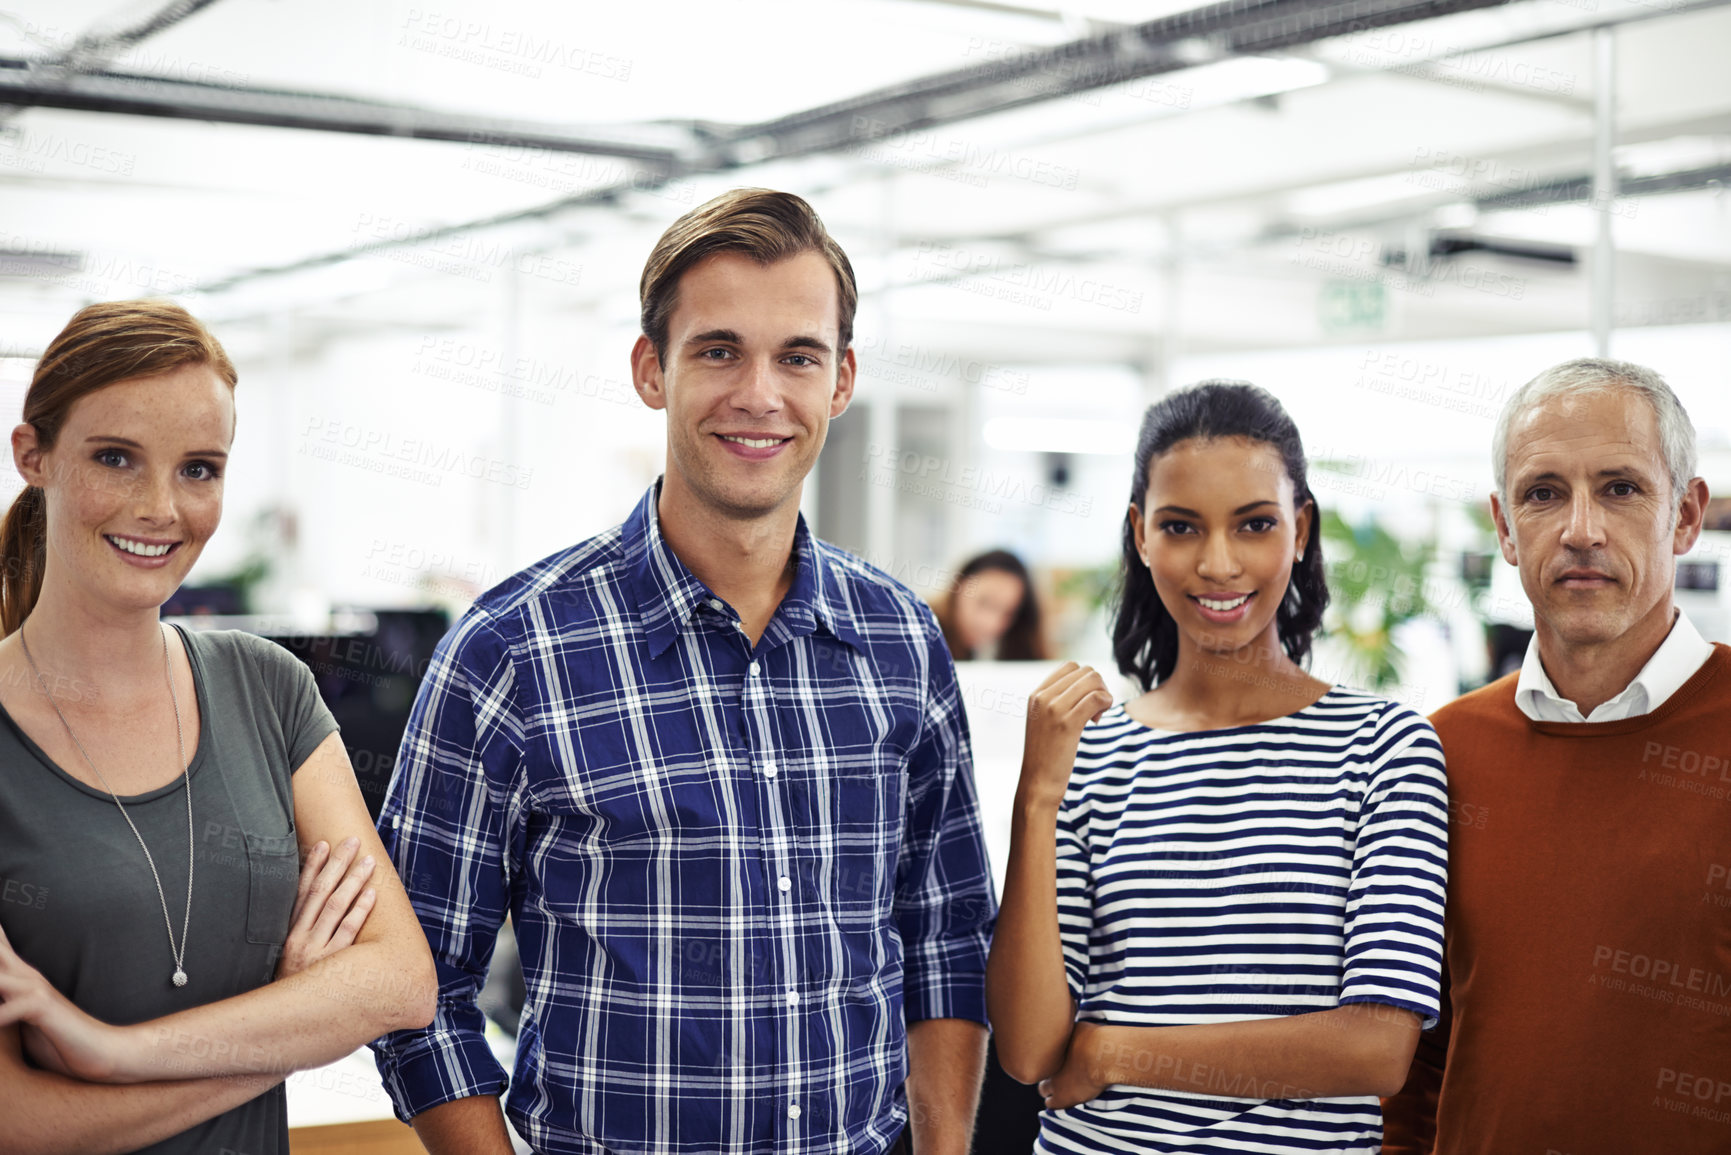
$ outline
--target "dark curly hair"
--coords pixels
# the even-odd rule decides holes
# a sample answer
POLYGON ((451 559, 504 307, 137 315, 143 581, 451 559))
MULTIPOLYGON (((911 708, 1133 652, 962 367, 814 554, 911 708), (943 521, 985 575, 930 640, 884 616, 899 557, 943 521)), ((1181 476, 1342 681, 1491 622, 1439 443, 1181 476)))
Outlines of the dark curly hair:
MULTIPOLYGON (((1275 446, 1293 486, 1295 509, 1316 502, 1307 482, 1307 462, 1297 428, 1277 399, 1266 390, 1242 381, 1210 380, 1173 392, 1149 408, 1140 426, 1129 503, 1139 509, 1145 501, 1153 460, 1188 439, 1243 438, 1275 446)), ((1127 515, 1123 527, 1121 564, 1115 600, 1113 648, 1119 669, 1147 690, 1168 677, 1178 662, 1178 630, 1135 546, 1134 517, 1127 515)), ((1313 512, 1308 533, 1275 619, 1283 650, 1295 663, 1305 661, 1329 600, 1321 542, 1321 518, 1313 512)))

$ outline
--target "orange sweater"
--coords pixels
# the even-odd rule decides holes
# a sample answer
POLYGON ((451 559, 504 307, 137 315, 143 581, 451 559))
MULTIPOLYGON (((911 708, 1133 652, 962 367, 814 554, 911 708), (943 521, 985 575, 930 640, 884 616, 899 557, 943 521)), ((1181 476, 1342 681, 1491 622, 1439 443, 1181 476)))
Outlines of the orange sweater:
POLYGON ((1443 1020, 1422 1039, 1405 1089, 1385 1103, 1385 1152, 1451 1155, 1682 1155, 1731 1152, 1731 650, 1721 643, 1694 676, 1651 714, 1614 722, 1566 724, 1532 722, 1514 705, 1515 674, 1459 699, 1432 715, 1447 759, 1451 816, 1443 1020))

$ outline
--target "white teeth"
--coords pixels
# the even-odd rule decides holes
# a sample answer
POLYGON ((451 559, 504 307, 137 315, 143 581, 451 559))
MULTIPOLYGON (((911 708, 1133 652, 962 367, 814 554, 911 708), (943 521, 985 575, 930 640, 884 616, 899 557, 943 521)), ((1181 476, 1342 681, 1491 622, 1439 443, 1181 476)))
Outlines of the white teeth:
POLYGON ((754 448, 764 448, 771 447, 780 443, 782 438, 753 439, 726 435, 722 435, 723 439, 754 448))
POLYGON ((159 557, 165 554, 172 548, 172 544, 154 545, 147 545, 108 535, 107 541, 126 552, 145 557, 159 557))
POLYGON ((1228 601, 1221 601, 1198 597, 1199 604, 1215 612, 1226 612, 1237 607, 1247 601, 1249 595, 1245 594, 1228 601))

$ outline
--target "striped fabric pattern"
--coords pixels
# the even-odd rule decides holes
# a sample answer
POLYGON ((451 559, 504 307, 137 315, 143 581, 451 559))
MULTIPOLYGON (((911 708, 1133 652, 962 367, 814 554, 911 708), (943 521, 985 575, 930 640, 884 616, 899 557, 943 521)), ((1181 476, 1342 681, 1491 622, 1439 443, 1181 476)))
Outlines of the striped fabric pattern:
MULTIPOLYGON (((1268 1018, 1369 1001, 1413 1010, 1432 1026, 1438 1013, 1447 840, 1446 786, 1441 748, 1429 723, 1404 705, 1335 686, 1316 703, 1290 716, 1252 725, 1189 734, 1152 730, 1115 705, 1085 730, 1058 824, 1058 907, 1068 980, 1082 1020, 1151 1027, 1268 1018)), ((1042 1114, 1039 1153, 1121 1152, 1256 1153, 1378 1152, 1382 1138, 1377 1098, 1298 1099, 1298 1088, 1263 1085, 1200 1066, 1163 1072, 1197 1087, 1193 1093, 1115 1085, 1087 1104, 1042 1114)))
POLYGON ((484 595, 441 643, 415 706, 379 827, 428 936, 442 983, 431 1027, 392 1034, 373 1046, 385 1084, 403 1118, 458 1097, 498 1093, 505 1084, 474 1002, 500 924, 512 916, 528 991, 506 1112, 540 1153, 883 1153, 905 1125, 905 1022, 948 1016, 984 1021, 984 960, 995 907, 978 818, 966 723, 951 661, 932 612, 903 586, 797 527, 794 583, 755 648, 732 611, 689 572, 660 538, 653 487, 623 526, 546 560, 484 595))

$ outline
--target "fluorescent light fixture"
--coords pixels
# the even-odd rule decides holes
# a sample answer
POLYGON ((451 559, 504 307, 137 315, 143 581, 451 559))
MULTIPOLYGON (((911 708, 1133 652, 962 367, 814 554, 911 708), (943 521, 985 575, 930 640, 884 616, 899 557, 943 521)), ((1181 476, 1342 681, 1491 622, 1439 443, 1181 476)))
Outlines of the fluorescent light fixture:
POLYGON ((1203 39, 1197 38, 1186 38, 1175 42, 1171 46, 1171 53, 1178 59, 1192 66, 1205 64, 1220 59, 1221 53, 1219 48, 1203 39))
POLYGON ((1463 201, 1440 206, 1433 213, 1433 222, 1436 227, 1447 229, 1470 229, 1478 223, 1479 215, 1478 209, 1470 202, 1463 201))
POLYGON ((1699 135, 1685 135, 1661 140, 1622 145, 1615 149, 1615 161, 1620 172, 1627 176, 1644 176, 1670 173, 1722 164, 1731 156, 1731 151, 1721 139, 1699 135))
POLYGON ((1320 185, 1290 193, 1286 198, 1287 211, 1302 217, 1324 217, 1353 212, 1435 195, 1439 191, 1455 193, 1466 183, 1447 173, 1419 172, 1391 174, 1320 185))
POLYGON ((1004 451, 1092 454, 1126 454, 1132 452, 1135 442, 1135 426, 1119 421, 1096 419, 1029 418, 998 417, 986 421, 983 434, 986 445, 1004 451))
POLYGON ((1293 57, 1241 56, 1204 64, 1167 75, 1167 84, 1190 92, 1189 107, 1204 107, 1275 95, 1326 83, 1331 75, 1329 68, 1321 62, 1293 57))

